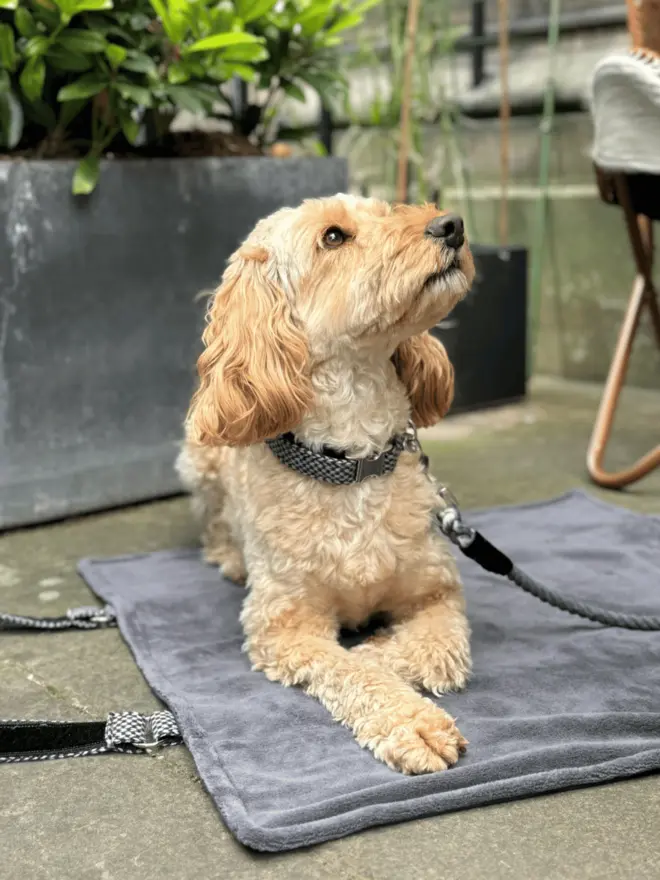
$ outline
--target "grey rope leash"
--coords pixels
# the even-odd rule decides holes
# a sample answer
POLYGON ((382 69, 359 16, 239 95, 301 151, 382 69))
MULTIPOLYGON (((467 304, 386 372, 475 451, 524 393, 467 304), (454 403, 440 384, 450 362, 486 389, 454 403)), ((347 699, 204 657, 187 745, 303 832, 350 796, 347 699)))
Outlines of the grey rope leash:
POLYGON ((562 595, 540 583, 518 568, 509 558, 486 539, 476 530, 466 525, 463 521, 458 503, 450 491, 444 486, 437 491, 443 506, 434 512, 435 520, 440 531, 466 555, 486 570, 505 577, 534 597, 558 609, 605 626, 644 631, 660 631, 660 617, 647 615, 634 615, 605 610, 562 595))

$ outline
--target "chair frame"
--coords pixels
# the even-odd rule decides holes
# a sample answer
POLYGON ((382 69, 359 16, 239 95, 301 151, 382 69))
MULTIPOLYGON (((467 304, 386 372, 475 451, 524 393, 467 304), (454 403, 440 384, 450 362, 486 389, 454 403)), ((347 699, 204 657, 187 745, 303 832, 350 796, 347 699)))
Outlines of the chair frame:
MULTIPOLYGON (((660 465, 660 444, 652 449, 627 468, 614 472, 605 469, 603 462, 608 442, 610 438, 616 409, 624 383, 632 349, 643 312, 648 309, 658 345, 660 348, 660 307, 657 292, 652 281, 653 257, 653 227, 651 218, 634 212, 626 174, 607 174, 597 168, 598 177, 608 177, 613 185, 617 200, 623 211, 637 271, 627 308, 622 322, 587 452, 587 468, 592 481, 605 488, 619 489, 638 481, 660 465)), ((660 413, 657 424, 660 430, 660 413)))

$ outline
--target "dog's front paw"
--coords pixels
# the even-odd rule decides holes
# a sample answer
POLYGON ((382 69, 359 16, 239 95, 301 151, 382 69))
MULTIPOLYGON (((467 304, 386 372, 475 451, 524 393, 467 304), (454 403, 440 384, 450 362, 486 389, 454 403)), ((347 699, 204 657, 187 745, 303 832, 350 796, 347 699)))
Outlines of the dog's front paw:
POLYGON ((470 646, 467 638, 445 643, 428 643, 417 645, 407 642, 403 644, 396 638, 382 635, 365 642, 353 649, 357 653, 386 669, 393 672, 416 689, 426 691, 438 696, 448 692, 460 691, 466 686, 471 670, 470 646))
POLYGON ((240 584, 246 583, 247 573, 242 555, 239 551, 232 548, 230 549, 215 550, 208 548, 204 548, 204 560, 211 565, 216 565, 220 568, 222 575, 235 583, 240 584))
POLYGON ((368 744, 376 756, 390 767, 405 774, 424 774, 444 770, 456 763, 460 754, 466 750, 467 741, 461 734, 450 716, 427 700, 420 700, 422 706, 411 715, 406 713, 399 716, 385 715, 380 719, 374 719, 376 725, 383 725, 383 734, 374 736, 368 744))
POLYGON ((414 665, 406 670, 408 674, 408 681, 418 688, 438 696, 445 693, 463 690, 467 684, 471 669, 471 659, 469 647, 467 643, 453 646, 448 646, 446 650, 437 652, 426 659, 426 663, 422 662, 415 669, 414 665))

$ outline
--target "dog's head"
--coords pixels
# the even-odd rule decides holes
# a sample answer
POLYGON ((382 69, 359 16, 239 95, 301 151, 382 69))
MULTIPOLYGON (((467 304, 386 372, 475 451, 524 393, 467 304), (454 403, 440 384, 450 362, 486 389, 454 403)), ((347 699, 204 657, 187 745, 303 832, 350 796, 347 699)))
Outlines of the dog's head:
POLYGON ((247 445, 295 428, 313 401, 312 372, 316 364, 363 349, 393 355, 401 381, 406 385, 418 426, 435 423, 451 404, 454 377, 443 346, 426 332, 446 315, 469 289, 475 272, 460 217, 439 213, 434 206, 394 206, 377 200, 338 196, 306 202, 296 209, 282 209, 261 222, 231 258, 210 307, 203 340, 205 348, 197 363, 201 382, 191 404, 188 423, 192 439, 204 444, 247 445))

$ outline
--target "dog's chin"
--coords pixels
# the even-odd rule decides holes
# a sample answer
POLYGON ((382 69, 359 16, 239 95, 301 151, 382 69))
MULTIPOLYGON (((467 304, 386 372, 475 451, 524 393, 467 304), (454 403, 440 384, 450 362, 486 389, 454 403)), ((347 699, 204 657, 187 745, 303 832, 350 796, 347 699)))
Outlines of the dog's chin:
POLYGON ((450 295, 454 298, 462 298, 468 290, 468 280, 462 269, 460 259, 454 258, 451 263, 441 270, 430 274, 425 280, 421 289, 422 294, 429 294, 433 296, 450 295))

